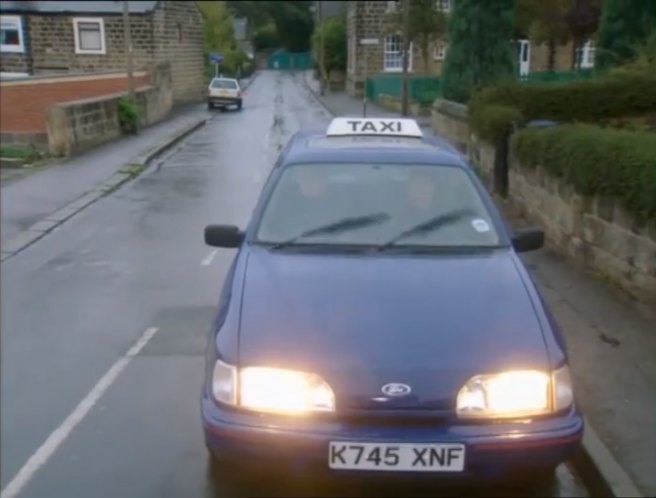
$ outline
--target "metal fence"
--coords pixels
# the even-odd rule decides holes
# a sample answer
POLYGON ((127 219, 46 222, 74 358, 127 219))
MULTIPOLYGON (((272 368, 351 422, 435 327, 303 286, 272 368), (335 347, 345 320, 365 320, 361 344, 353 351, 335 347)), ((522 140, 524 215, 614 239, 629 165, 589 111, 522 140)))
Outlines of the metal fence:
MULTIPOLYGON (((441 95, 440 81, 438 77, 412 76, 408 76, 408 93, 410 100, 423 104, 430 104, 441 95)), ((368 100, 377 101, 380 94, 384 94, 400 98, 402 97, 402 76, 398 75, 388 75, 368 78, 366 88, 368 100)))
MULTIPOLYGON (((409 99, 420 104, 431 104, 441 96, 441 89, 440 78, 435 76, 417 76, 409 75, 409 99)), ((371 101, 376 102, 382 93, 393 97, 402 98, 402 75, 385 75, 368 78, 366 84, 367 98, 371 101)), ((522 83, 565 82, 592 78, 598 73, 591 69, 590 70, 534 72, 524 76, 517 76, 522 83)))

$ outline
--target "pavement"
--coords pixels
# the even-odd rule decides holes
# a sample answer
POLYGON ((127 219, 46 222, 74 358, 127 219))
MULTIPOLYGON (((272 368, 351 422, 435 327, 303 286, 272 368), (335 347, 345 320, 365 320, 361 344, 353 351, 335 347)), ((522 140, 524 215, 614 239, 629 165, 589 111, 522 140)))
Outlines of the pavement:
MULTIPOLYGON (((382 480, 338 482, 321 479, 291 480, 280 474, 272 475, 244 461, 234 473, 220 475, 210 470, 201 429, 199 405, 206 342, 222 283, 235 251, 211 249, 203 244, 203 227, 211 222, 246 226, 262 187, 281 148, 300 127, 326 125, 331 117, 310 91, 299 74, 262 71, 246 91, 242 112, 223 112, 186 138, 134 178, 91 204, 29 246, 2 263, 1 282, 2 329, 0 411, 0 482, 3 498, 92 496, 98 498, 294 496, 436 496, 453 494, 440 488, 400 488, 382 480)), ((528 489, 515 488, 470 490, 467 496, 594 496, 569 463, 559 466, 554 480, 528 489)), ((553 267, 545 267, 546 278, 552 278, 553 267)), ((603 379, 612 387, 614 379, 603 379)))
MULTIPOLYGON (((617 496, 656 496, 656 473, 652 472, 656 464, 656 321, 654 315, 614 288, 582 270, 567 263, 551 251, 543 250, 521 256, 562 329, 568 346, 578 400, 587 418, 585 446, 588 454, 578 460, 586 471, 604 480, 600 488, 617 496)), ((347 116, 362 115, 362 101, 342 92, 326 93, 322 100, 326 109, 334 115, 347 116)), ((369 116, 391 117, 399 115, 369 102, 369 116)), ((501 207, 513 225, 528 225, 529 221, 518 217, 509 207, 501 203, 501 207)), ((311 72, 305 72, 303 81, 318 99, 319 86, 311 72)), ((426 118, 417 118, 425 131, 426 118)))

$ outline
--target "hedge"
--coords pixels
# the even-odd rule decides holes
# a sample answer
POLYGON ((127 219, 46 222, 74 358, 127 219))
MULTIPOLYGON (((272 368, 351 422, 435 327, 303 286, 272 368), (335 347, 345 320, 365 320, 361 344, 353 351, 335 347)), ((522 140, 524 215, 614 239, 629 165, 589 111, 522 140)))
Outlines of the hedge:
POLYGON ((497 125, 509 127, 510 123, 504 123, 503 116, 512 117, 506 108, 503 112, 485 111, 488 106, 507 106, 516 108, 524 120, 543 119, 550 119, 562 122, 594 122, 615 117, 640 115, 656 112, 656 72, 610 74, 589 79, 562 83, 546 83, 524 84, 516 82, 502 84, 481 89, 475 93, 470 102, 470 126, 484 139, 494 141, 496 137, 492 121, 497 125))
POLYGON ((521 164, 528 167, 542 166, 552 174, 573 185, 578 192, 584 195, 606 195, 618 199, 623 206, 640 221, 656 220, 656 137, 653 132, 616 130, 584 124, 572 124, 543 129, 531 128, 522 130, 513 136, 511 144, 512 150, 521 164))

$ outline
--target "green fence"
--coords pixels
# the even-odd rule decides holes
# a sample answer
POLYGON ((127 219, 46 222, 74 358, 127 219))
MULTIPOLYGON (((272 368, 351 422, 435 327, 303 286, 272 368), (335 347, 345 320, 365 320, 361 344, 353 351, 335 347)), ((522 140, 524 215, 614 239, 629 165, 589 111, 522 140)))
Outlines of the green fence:
MULTIPOLYGON (((412 76, 408 76, 408 92, 410 100, 423 104, 430 104, 441 95, 439 77, 412 76)), ((366 90, 368 99, 376 102, 380 94, 384 94, 400 98, 402 97, 402 76, 398 75, 390 75, 386 76, 380 76, 367 79, 367 83, 366 90)))
POLYGON ((279 50, 271 54, 267 59, 267 65, 268 69, 287 70, 303 70, 312 69, 313 65, 313 58, 311 52, 297 53, 289 52, 285 50, 279 50))
POLYGON ((566 82, 592 78, 596 74, 594 70, 590 69, 588 70, 564 71, 553 71, 533 72, 523 76, 519 76, 520 81, 529 83, 534 82, 566 82))

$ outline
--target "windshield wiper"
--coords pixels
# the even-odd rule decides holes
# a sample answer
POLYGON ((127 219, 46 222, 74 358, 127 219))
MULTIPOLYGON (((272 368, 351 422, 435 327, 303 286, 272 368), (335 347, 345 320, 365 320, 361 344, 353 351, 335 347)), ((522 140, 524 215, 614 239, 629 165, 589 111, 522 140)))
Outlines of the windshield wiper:
POLYGON ((392 247, 400 240, 416 235, 424 234, 435 231, 447 225, 452 224, 467 216, 473 215, 475 213, 470 209, 461 209, 434 217, 428 220, 414 226, 402 232, 387 242, 377 247, 379 251, 392 247))
POLYGON ((382 223, 391 219, 388 213, 376 213, 371 215, 343 218, 329 224, 305 231, 300 234, 289 239, 275 244, 270 247, 273 249, 278 249, 293 244, 300 239, 317 235, 330 234, 361 228, 372 225, 382 223))

